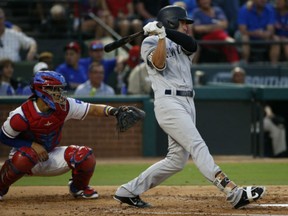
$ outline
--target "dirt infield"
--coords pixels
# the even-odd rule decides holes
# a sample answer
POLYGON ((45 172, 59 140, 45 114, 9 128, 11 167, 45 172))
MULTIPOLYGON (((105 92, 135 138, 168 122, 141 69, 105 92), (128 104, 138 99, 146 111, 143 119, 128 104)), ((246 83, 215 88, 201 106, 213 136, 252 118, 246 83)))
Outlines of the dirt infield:
MULTIPOLYGON (((2 202, 0 200, 0 216, 44 216, 68 216, 73 215, 86 216, 91 215, 95 216, 110 215, 116 216, 135 215, 139 216, 150 215, 214 215, 250 216, 271 215, 288 215, 288 185, 283 186, 267 186, 267 191, 263 199, 242 209, 238 210, 233 209, 225 200, 224 195, 213 186, 159 186, 150 190, 141 196, 146 201, 151 203, 154 207, 147 209, 137 209, 124 204, 120 205, 117 201, 113 200, 112 196, 117 188, 117 186, 93 186, 101 196, 95 200, 90 200, 74 199, 68 192, 68 187, 62 186, 58 187, 54 186, 35 186, 31 187, 25 186, 12 186, 2 202)), ((217 163, 222 162, 236 163, 255 162, 271 163, 276 162, 283 162, 287 163, 288 159, 280 159, 276 160, 266 159, 257 159, 249 157, 226 157, 215 157, 217 163)), ((115 163, 119 164, 124 163, 154 163, 159 158, 147 159, 140 158, 128 159, 121 160, 117 159, 99 159, 97 164, 115 163)))
POLYGON ((258 202, 245 208, 238 210, 232 209, 230 205, 226 202, 222 193, 212 186, 159 186, 150 190, 141 197, 151 203, 154 207, 147 209, 138 209, 125 205, 120 205, 117 201, 113 200, 112 196, 117 186, 108 186, 96 187, 100 195, 99 199, 93 200, 74 199, 69 195, 67 187, 28 187, 12 186, 4 201, 0 202, 0 216, 30 216, 47 215, 51 216, 88 215, 164 215, 244 215, 248 216, 265 215, 288 215, 288 186, 268 186, 266 196, 258 202))

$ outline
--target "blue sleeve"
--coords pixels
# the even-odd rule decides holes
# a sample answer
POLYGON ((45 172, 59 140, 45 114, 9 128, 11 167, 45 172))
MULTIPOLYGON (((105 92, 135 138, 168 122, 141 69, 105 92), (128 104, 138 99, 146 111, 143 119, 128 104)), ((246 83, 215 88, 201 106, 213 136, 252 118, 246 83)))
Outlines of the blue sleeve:
POLYGON ((247 11, 245 7, 244 5, 242 8, 241 7, 238 13, 238 25, 247 25, 246 20, 246 18, 245 18, 247 15, 246 11, 247 11))
POLYGON ((104 83, 107 83, 108 78, 110 74, 114 72, 114 69, 117 63, 117 59, 115 58, 111 58, 113 59, 104 59, 103 58, 102 63, 104 67, 104 83))
POLYGON ((63 66, 62 65, 64 64, 59 64, 61 65, 58 65, 55 69, 56 72, 61 73, 61 70, 63 66))
POLYGON ((217 20, 218 19, 223 20, 227 20, 226 14, 225 13, 220 7, 216 6, 214 7, 215 11, 217 20))
POLYGON ((17 138, 13 139, 10 138, 5 135, 1 129, 0 132, 0 142, 4 144, 12 147, 19 148, 24 146, 31 147, 32 143, 32 141, 29 141, 17 138))
POLYGON ((8 85, 6 93, 6 95, 10 96, 8 95, 15 95, 15 91, 11 85, 8 85))
POLYGON ((270 13, 269 19, 269 23, 267 24, 274 25, 276 22, 276 16, 275 11, 273 7, 269 8, 269 13, 270 11, 269 15, 270 13))

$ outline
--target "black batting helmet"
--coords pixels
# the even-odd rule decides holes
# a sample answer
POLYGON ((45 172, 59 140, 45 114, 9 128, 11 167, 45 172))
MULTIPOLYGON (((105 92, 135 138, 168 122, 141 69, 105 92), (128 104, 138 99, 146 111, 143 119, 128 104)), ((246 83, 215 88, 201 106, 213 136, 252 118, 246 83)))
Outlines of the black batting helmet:
POLYGON ((194 22, 191 18, 187 17, 187 11, 183 8, 179 6, 171 5, 170 5, 161 9, 158 13, 157 17, 157 21, 158 21, 162 22, 165 28, 172 29, 177 29, 179 26, 179 21, 184 21, 188 24, 192 24, 194 22))

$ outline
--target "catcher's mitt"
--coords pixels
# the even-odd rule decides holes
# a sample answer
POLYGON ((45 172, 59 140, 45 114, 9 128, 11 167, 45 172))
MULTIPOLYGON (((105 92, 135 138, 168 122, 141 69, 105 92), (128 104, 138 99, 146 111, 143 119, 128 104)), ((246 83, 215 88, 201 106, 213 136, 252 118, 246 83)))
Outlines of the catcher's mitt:
POLYGON ((145 117, 145 112, 142 110, 133 106, 120 106, 117 111, 115 115, 117 120, 117 124, 116 127, 119 132, 124 132, 126 131, 133 126, 139 121, 144 119, 145 117))

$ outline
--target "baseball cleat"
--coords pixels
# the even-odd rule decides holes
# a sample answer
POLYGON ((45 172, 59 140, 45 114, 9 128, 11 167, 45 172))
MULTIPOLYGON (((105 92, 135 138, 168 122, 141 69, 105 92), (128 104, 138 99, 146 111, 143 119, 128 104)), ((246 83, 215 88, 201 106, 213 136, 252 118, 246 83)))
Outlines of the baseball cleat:
POLYGON ((241 198, 240 199, 236 205, 234 205, 234 208, 237 209, 247 205, 252 202, 262 198, 264 196, 266 188, 263 186, 249 186, 245 187, 242 187, 238 189, 242 190, 241 198))
POLYGON ((139 196, 133 197, 123 197, 115 195, 114 194, 113 198, 121 203, 121 204, 124 203, 128 204, 128 205, 140 208, 145 208, 150 207, 152 206, 148 203, 143 201, 139 196))
POLYGON ((70 179, 68 184, 69 186, 69 191, 72 196, 76 198, 93 199, 95 199, 99 197, 98 193, 94 189, 89 186, 88 186, 83 190, 78 190, 78 189, 74 187, 72 179, 71 181, 70 179))

